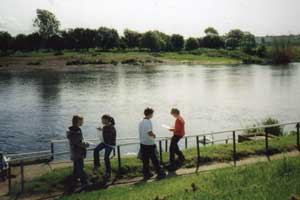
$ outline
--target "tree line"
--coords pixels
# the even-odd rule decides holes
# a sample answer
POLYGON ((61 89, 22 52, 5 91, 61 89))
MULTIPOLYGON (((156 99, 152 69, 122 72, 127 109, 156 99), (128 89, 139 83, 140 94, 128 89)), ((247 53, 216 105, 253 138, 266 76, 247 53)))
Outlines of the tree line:
POLYGON ((19 34, 14 37, 7 32, 0 32, 0 51, 4 52, 13 51, 34 51, 42 49, 65 50, 63 49, 76 50, 81 50, 95 48, 105 51, 116 49, 134 49, 139 51, 146 50, 155 52, 160 51, 180 51, 185 50, 190 51, 199 48, 226 49, 234 50, 235 49, 240 49, 247 53, 252 53, 257 46, 255 36, 249 32, 245 32, 238 29, 231 30, 226 35, 220 35, 216 29, 212 27, 205 29, 205 36, 197 38, 193 37, 185 39, 181 34, 175 34, 169 35, 159 31, 149 31, 142 33, 127 29, 124 31, 122 36, 120 36, 117 30, 112 28, 102 27, 97 29, 81 28, 77 28, 64 30, 60 30, 60 23, 57 19, 54 14, 46 10, 37 9, 37 16, 32 25, 39 30, 30 34, 19 34))

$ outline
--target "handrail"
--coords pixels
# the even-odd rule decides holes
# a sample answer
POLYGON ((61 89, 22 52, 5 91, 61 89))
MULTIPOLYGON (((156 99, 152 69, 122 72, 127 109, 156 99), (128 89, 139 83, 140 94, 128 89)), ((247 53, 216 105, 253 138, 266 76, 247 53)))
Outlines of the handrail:
MULTIPOLYGON (((294 122, 289 122, 277 124, 267 125, 252 127, 244 128, 240 128, 228 130, 212 132, 209 132, 201 134, 187 135, 183 138, 199 137, 217 135, 225 133, 239 132, 251 129, 256 129, 269 128, 288 125, 299 124, 300 122, 300 121, 296 121, 294 122)), ((12 158, 10 162, 15 161, 19 161, 30 159, 47 157, 54 156, 66 155, 70 153, 69 151, 65 151, 56 153, 49 151, 43 151, 39 152, 33 152, 18 154, 10 154, 6 156, 9 157, 18 157, 25 156, 25 159, 23 158, 13 159, 12 158), (43 154, 41 153, 46 153, 43 155, 41 155, 26 157, 28 155, 43 154)), ((117 144, 116 147, 120 147, 141 144, 138 142, 130 142, 132 143, 117 144)), ((166 136, 164 137, 156 137, 157 141, 162 140, 168 140, 172 138, 170 136, 166 136)), ((51 143, 63 143, 69 141, 67 140, 51 140, 51 143)), ((120 138, 117 140, 139 140, 139 138, 136 138, 133 137, 129 138, 120 138)), ((85 140, 88 141, 98 141, 98 139, 88 139, 90 140, 85 140)), ((220 140, 213 140, 215 141, 210 141, 210 143, 218 142, 220 140)), ((226 138, 228 139, 224 139, 224 140, 233 139, 231 138, 226 138)), ((89 151, 94 149, 90 148, 89 151)))
MULTIPOLYGON (((300 123, 300 119, 299 121, 289 122, 282 123, 278 124, 266 125, 252 127, 242 128, 231 129, 227 130, 221 131, 208 132, 200 134, 195 134, 187 135, 184 137, 189 137, 204 136, 213 135, 217 135, 225 133, 233 132, 234 131, 238 132, 245 131, 251 129, 258 129, 275 127, 280 126, 290 125, 300 123)), ((128 138, 117 138, 117 141, 128 140, 139 140, 139 138, 137 137, 130 137, 128 138)), ((66 139, 62 139, 60 140, 51 140, 51 143, 64 143, 69 141, 66 139)), ((169 139, 172 137, 170 136, 159 136, 161 137, 156 137, 156 139, 169 139)), ((99 141, 99 139, 86 139, 86 141, 99 141)))

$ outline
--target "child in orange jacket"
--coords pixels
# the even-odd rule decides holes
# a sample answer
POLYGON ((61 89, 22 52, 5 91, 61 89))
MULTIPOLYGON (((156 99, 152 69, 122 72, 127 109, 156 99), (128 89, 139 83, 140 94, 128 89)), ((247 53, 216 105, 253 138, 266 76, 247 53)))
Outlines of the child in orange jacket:
POLYGON ((176 108, 172 108, 171 111, 171 115, 176 119, 174 128, 169 129, 172 133, 173 131, 173 137, 171 138, 170 153, 170 168, 171 170, 176 168, 175 157, 175 153, 178 157, 178 162, 181 163, 185 160, 185 158, 182 152, 179 148, 178 143, 183 136, 184 138, 185 132, 185 123, 184 119, 180 116, 180 111, 176 108))

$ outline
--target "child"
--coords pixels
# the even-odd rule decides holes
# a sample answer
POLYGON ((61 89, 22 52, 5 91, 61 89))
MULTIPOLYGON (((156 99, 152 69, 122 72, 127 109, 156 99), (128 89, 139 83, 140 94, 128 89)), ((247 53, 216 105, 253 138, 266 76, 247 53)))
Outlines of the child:
POLYGON ((109 158, 112 151, 115 147, 116 143, 116 130, 114 126, 115 125, 115 121, 114 120, 111 116, 107 115, 103 115, 102 118, 103 129, 99 128, 98 129, 98 130, 102 130, 103 138, 103 142, 98 145, 94 150, 94 169, 96 170, 100 167, 99 152, 103 149, 105 149, 105 154, 104 158, 105 162, 106 170, 105 178, 110 178, 111 174, 111 169, 110 158, 109 158))
POLYGON ((183 154, 180 150, 178 144, 178 143, 180 140, 185 134, 185 123, 184 119, 180 116, 180 112, 177 108, 173 108, 172 110, 171 108, 171 114, 175 119, 176 117, 175 126, 176 127, 169 129, 172 133, 173 131, 173 135, 171 139, 170 152, 170 169, 173 170, 171 169, 175 170, 176 166, 175 161, 175 154, 177 154, 179 163, 182 163, 185 159, 184 155, 183 154))
POLYGON ((157 173, 157 178, 160 179, 164 178, 166 175, 162 168, 161 167, 158 159, 156 155, 156 148, 155 139, 156 135, 153 132, 151 119, 153 116, 154 110, 150 108, 146 108, 144 111, 144 117, 139 124, 139 134, 140 140, 141 156, 143 164, 143 172, 144 180, 148 180, 149 179, 154 175, 150 173, 149 166, 149 160, 151 159, 152 162, 157 173))
POLYGON ((82 132, 80 128, 83 124, 83 117, 76 115, 74 115, 72 121, 72 125, 67 133, 67 137, 70 145, 71 159, 73 162, 73 174, 75 178, 79 178, 81 182, 81 184, 85 186, 87 183, 87 179, 86 175, 84 171, 84 159, 86 156, 86 149, 89 145, 83 141, 83 137, 82 132))

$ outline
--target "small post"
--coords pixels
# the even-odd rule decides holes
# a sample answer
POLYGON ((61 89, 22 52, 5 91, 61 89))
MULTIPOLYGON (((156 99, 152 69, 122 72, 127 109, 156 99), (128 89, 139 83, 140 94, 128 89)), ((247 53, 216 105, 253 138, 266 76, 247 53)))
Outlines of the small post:
POLYGON ((188 147, 188 139, 189 138, 185 137, 185 149, 189 148, 188 147))
POLYGON ((54 144, 51 140, 51 159, 53 162, 54 158, 54 144))
POLYGON ((120 176, 121 170, 121 156, 120 151, 120 147, 118 144, 117 148, 117 152, 118 162, 118 170, 120 176))
POLYGON ((161 165, 163 163, 162 152, 162 142, 163 141, 159 140, 159 151, 160 161, 161 165))
POLYGON ((21 174, 21 193, 24 193, 24 166, 23 159, 20 164, 20 168, 21 172, 20 170, 21 174))
POLYGON ((200 151, 199 140, 199 136, 196 137, 197 152, 197 169, 199 167, 200 163, 200 151))
POLYGON ((206 136, 203 136, 203 145, 206 146, 206 136))
POLYGON ((11 194, 11 167, 9 164, 8 169, 8 193, 11 194))
POLYGON ((165 142, 165 152, 168 152, 168 139, 166 139, 165 142))
POLYGON ((4 181, 5 180, 4 169, 4 161, 2 152, 0 152, 0 171, 1 177, 3 180, 4 181))
POLYGON ((265 153, 268 157, 269 155, 269 149, 268 136, 268 130, 266 130, 265 133, 265 153))
POLYGON ((226 138, 225 143, 228 144, 228 139, 227 140, 226 138))
POLYGON ((234 166, 236 166, 236 134, 234 130, 233 132, 233 156, 234 166))
POLYGON ((116 153, 115 147, 113 150, 113 157, 115 157, 116 153))
POLYGON ((300 123, 297 123, 297 147, 300 152, 300 123))

